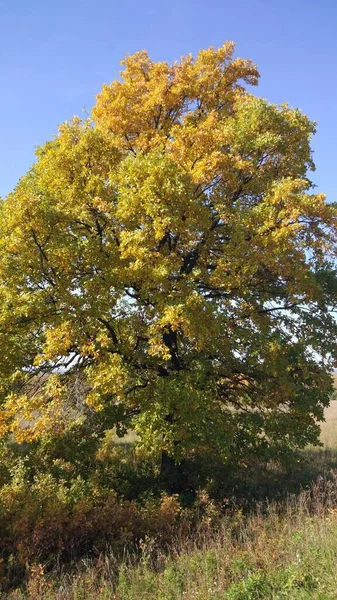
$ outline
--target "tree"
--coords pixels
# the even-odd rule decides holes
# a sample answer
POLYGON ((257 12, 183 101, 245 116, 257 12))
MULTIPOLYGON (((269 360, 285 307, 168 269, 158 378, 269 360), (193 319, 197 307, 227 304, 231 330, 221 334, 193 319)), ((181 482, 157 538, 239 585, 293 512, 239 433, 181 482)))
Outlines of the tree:
POLYGON ((316 127, 303 113, 286 105, 277 106, 253 95, 244 84, 256 86, 259 74, 252 61, 233 58, 234 44, 226 43, 219 49, 210 49, 182 59, 179 63, 152 62, 145 51, 125 58, 122 78, 102 88, 89 120, 74 119, 60 126, 57 137, 37 150, 37 162, 1 206, 0 245, 1 427, 2 435, 15 434, 18 440, 34 440, 44 436, 61 436, 94 411, 100 415, 103 428, 136 429, 142 446, 163 456, 163 464, 201 453, 214 453, 243 463, 248 455, 275 456, 317 440, 318 425, 331 392, 331 370, 336 358, 336 325, 332 311, 336 302, 337 280, 335 270, 336 210, 321 194, 313 193, 307 170, 314 169, 309 141, 316 127))

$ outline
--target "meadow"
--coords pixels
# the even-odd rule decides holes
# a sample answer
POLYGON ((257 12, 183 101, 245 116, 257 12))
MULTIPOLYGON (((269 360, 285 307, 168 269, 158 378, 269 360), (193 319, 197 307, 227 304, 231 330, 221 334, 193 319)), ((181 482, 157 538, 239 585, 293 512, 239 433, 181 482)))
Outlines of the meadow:
MULTIPOLYGON (((101 553, 94 558, 78 561, 69 569, 53 569, 50 573, 47 564, 37 562, 29 566, 25 584, 2 594, 1 598, 11 600, 226 600, 335 600, 337 596, 337 412, 337 401, 333 401, 326 411, 326 422, 322 424, 322 448, 308 449, 305 454, 305 464, 312 469, 312 475, 317 480, 298 493, 288 494, 286 498, 257 503, 251 511, 245 511, 239 506, 224 511, 221 505, 201 495, 200 503, 203 507, 197 527, 190 533, 178 529, 169 544, 156 539, 144 535, 137 547, 125 549, 122 558, 111 552, 101 553)), ((134 441, 132 435, 125 442, 134 441)))
POLYGON ((4 597, 14 600, 169 600, 269 600, 285 598, 289 600, 335 600, 337 596, 337 573, 336 569, 337 547, 337 477, 329 477, 321 479, 309 489, 287 499, 285 503, 272 503, 245 517, 240 510, 230 516, 217 519, 216 508, 209 505, 208 514, 192 538, 177 539, 168 550, 159 546, 149 538, 141 541, 141 557, 126 553, 122 562, 117 562, 113 555, 100 556, 94 561, 83 561, 70 573, 45 574, 43 565, 38 564, 31 568, 29 580, 24 591, 16 590, 4 597))

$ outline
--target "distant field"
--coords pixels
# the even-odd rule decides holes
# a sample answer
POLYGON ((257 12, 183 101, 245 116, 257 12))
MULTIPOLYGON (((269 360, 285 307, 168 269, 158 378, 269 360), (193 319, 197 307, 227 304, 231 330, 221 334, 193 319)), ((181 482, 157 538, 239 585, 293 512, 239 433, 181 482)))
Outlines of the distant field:
POLYGON ((325 414, 326 421, 321 424, 321 440, 324 444, 325 448, 330 449, 337 449, 337 400, 332 400, 330 406, 326 409, 325 414))
MULTIPOLYGON (((326 421, 321 424, 321 439, 326 449, 337 449, 337 400, 332 400, 330 406, 326 409, 325 413, 325 417, 326 421)), ((337 389, 337 373, 334 376, 336 391, 337 389)))

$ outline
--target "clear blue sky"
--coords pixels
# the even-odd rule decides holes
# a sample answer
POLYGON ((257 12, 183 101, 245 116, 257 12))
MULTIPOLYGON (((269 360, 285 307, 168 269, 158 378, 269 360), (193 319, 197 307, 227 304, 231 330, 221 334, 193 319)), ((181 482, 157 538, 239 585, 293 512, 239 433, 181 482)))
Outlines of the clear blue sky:
POLYGON ((202 48, 221 45, 226 39, 237 43, 237 56, 254 59, 262 73, 260 85, 256 92, 274 102, 287 102, 300 108, 319 124, 313 144, 317 172, 312 176, 320 190, 326 192, 330 201, 337 200, 335 178, 337 153, 335 148, 337 137, 337 45, 336 41, 337 19, 337 0, 126 0, 122 1, 108 0, 0 0, 0 73, 1 83, 0 106, 1 132, 0 161, 0 196, 6 195, 34 161, 34 147, 51 138, 59 123, 82 111, 84 107, 90 109, 103 82, 109 82, 117 76, 120 69, 119 61, 125 54, 146 48, 154 60, 174 60, 189 52, 195 53, 202 48))

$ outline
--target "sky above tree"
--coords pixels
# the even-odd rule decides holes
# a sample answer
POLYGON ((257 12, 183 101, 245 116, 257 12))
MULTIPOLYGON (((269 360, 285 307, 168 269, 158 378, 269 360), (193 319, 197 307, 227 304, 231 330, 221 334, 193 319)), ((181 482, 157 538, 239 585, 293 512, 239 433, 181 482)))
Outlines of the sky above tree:
POLYGON ((115 79, 120 69, 119 61, 127 54, 146 48, 153 60, 175 60, 190 52, 196 54, 198 50, 212 45, 218 47, 226 40, 236 41, 236 56, 250 58, 258 64, 261 78, 257 94, 279 103, 286 101, 299 108, 318 123, 318 131, 312 144, 317 169, 312 178, 320 190, 326 192, 330 201, 336 200, 334 177, 335 173, 335 140, 337 136, 335 67, 337 56, 335 37, 337 6, 334 0, 315 1, 311 0, 240 0, 234 3, 223 0, 163 0, 159 2, 152 0, 115 2, 110 0, 60 0, 51 3, 44 0, 16 1, 0 0, 0 77, 2 93, 0 97, 1 133, 0 164, 0 195, 5 196, 34 161, 34 147, 51 138, 58 124, 76 114, 83 114, 83 108, 90 110, 103 83, 115 79))

